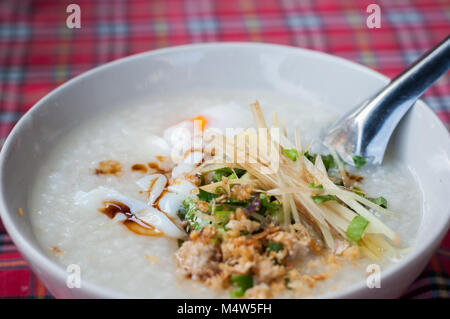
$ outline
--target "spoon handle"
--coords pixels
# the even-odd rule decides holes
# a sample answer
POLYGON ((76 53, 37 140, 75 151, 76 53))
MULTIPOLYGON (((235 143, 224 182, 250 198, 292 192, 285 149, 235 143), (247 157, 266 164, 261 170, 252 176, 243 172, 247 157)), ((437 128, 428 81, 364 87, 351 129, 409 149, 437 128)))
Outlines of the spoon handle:
POLYGON ((395 78, 383 91, 391 95, 396 95, 399 102, 408 101, 412 104, 437 80, 444 74, 447 72, 450 67, 450 36, 449 36, 441 42, 432 50, 425 55, 406 70, 395 78))
POLYGON ((378 153, 382 150, 383 153, 389 139, 393 131, 403 116, 415 102, 424 92, 428 88, 440 77, 447 72, 450 67, 450 35, 425 55, 393 80, 372 100, 360 108, 357 116, 362 122, 366 123, 358 142, 356 153, 378 153))

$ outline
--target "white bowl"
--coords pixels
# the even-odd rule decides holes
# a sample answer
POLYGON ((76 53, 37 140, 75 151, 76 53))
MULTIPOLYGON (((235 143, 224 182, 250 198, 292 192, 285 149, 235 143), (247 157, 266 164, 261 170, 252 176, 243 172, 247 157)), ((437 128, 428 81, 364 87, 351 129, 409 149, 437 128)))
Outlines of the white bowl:
MULTIPOLYGON (((67 273, 62 267, 47 257, 35 238, 28 216, 21 216, 16 212, 20 206, 27 212, 27 197, 37 169, 47 153, 63 134, 95 114, 116 105, 127 105, 127 100, 179 94, 184 91, 223 89, 267 90, 283 95, 303 100, 308 96, 319 96, 322 103, 334 106, 342 113, 357 105, 365 99, 375 93, 389 81, 386 77, 360 65, 332 56, 312 51, 277 45, 238 43, 217 43, 174 47, 131 56, 99 67, 73 79, 45 96, 18 122, 5 143, 0 157, 0 211, 3 222, 12 239, 35 272, 55 297, 126 297, 120 293, 83 280, 81 288, 66 288, 67 273)), ((382 273, 381 288, 368 289, 363 281, 324 296, 332 298, 366 298, 397 297, 407 288, 423 269, 449 227, 450 203, 448 199, 450 186, 449 144, 449 134, 437 117, 422 101, 418 101, 396 130, 388 151, 397 159, 403 161, 411 170, 419 183, 423 198, 423 219, 419 230, 417 244, 408 256, 382 273)))

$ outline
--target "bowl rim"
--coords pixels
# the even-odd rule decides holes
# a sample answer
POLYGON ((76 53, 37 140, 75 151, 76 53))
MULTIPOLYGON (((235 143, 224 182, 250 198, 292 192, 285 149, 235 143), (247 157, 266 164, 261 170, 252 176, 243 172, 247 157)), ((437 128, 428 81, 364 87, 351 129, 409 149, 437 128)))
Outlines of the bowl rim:
MULTIPOLYGON (((83 80, 98 72, 123 64, 135 59, 143 59, 148 57, 193 50, 217 49, 223 47, 234 47, 238 49, 249 49, 270 50, 274 52, 297 53, 322 59, 346 66, 370 77, 375 78, 387 84, 391 80, 382 74, 363 65, 337 56, 318 51, 286 45, 265 43, 241 42, 211 42, 207 43, 188 44, 152 50, 134 54, 97 66, 76 76, 49 92, 31 107, 19 120, 9 134, 4 143, 0 155, 0 216, 7 231, 19 251, 28 260, 32 260, 32 264, 44 269, 62 283, 66 282, 67 274, 63 266, 50 259, 43 251, 35 248, 24 238, 11 218, 12 214, 7 208, 4 190, 5 186, 3 172, 5 170, 6 154, 12 152, 12 146, 20 134, 22 128, 33 114, 37 112, 51 97, 67 90, 70 86, 83 80)), ((392 265, 381 273, 382 278, 391 278, 405 266, 425 254, 427 249, 435 244, 444 235, 450 224, 450 215, 446 225, 442 225, 439 231, 414 247, 414 250, 397 263, 392 265)), ((89 295, 99 298, 134 298, 118 291, 87 280, 82 280, 82 289, 89 295)), ((360 280, 343 289, 315 296, 319 298, 344 298, 365 288, 365 280, 360 280)), ((422 100, 418 100, 417 104, 426 108, 431 121, 436 125, 436 129, 448 132, 436 114, 422 100)))

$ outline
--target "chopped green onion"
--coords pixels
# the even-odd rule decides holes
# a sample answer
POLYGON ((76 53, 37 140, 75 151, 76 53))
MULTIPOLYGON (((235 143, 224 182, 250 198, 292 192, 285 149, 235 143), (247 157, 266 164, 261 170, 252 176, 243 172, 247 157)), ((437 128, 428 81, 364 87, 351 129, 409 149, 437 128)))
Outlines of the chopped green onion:
POLYGON ((239 298, 244 296, 245 292, 240 288, 237 288, 231 291, 230 292, 230 297, 233 298, 239 298))
POLYGON ((226 201, 222 202, 223 204, 239 206, 246 206, 252 201, 250 200, 244 200, 240 201, 236 199, 232 198, 228 198, 226 201))
POLYGON ((213 245, 217 245, 218 244, 220 239, 218 235, 217 234, 211 239, 210 243, 213 245))
POLYGON ((192 229, 192 230, 199 231, 204 227, 210 223, 210 222, 199 217, 198 217, 196 213, 198 209, 194 200, 192 197, 188 197, 183 201, 181 209, 177 213, 178 217, 182 220, 186 220, 189 224, 186 230, 188 231, 192 229))
POLYGON ((212 178, 215 182, 219 182, 222 181, 222 177, 224 176, 229 178, 230 179, 234 179, 239 178, 246 173, 246 170, 237 168, 232 169, 228 167, 224 167, 214 171, 212 178))
POLYGON ((348 240, 359 245, 359 242, 365 230, 369 223, 369 221, 363 217, 358 215, 353 218, 348 227, 346 232, 346 236, 348 240))
POLYGON ((293 161, 296 161, 298 157, 298 151, 295 149, 283 149, 283 151, 284 155, 293 161))
POLYGON ((290 278, 289 277, 285 277, 284 279, 285 287, 290 290, 293 289, 289 287, 290 282, 290 278))
POLYGON ((364 197, 365 193, 361 190, 361 188, 357 186, 353 186, 352 188, 353 192, 360 196, 364 197))
POLYGON ((217 211, 214 211, 213 215, 216 219, 219 222, 217 223, 225 224, 229 221, 229 217, 232 212, 233 211, 224 211, 218 210, 220 211, 215 210, 217 211))
POLYGON ((284 220, 284 213, 282 209, 278 209, 280 210, 273 211, 269 211, 268 213, 278 224, 282 224, 284 220))
POLYGON ((279 202, 277 201, 270 201, 270 197, 263 193, 261 193, 260 196, 261 203, 264 208, 270 211, 274 211, 280 209, 281 206, 279 202))
POLYGON ((215 191, 216 194, 221 195, 226 194, 227 192, 224 186, 218 186, 215 191))
POLYGON ((183 245, 184 241, 185 240, 179 239, 178 238, 177 243, 179 248, 183 245))
MULTIPOLYGON (((326 155, 320 155, 327 171, 332 168, 334 168, 338 166, 334 160, 334 157, 330 154, 326 155)), ((310 154, 307 150, 304 154, 305 157, 314 164, 315 164, 315 162, 317 154, 310 154)))
POLYGON ((238 287, 230 292, 230 296, 234 298, 244 296, 246 290, 253 287, 253 278, 251 275, 247 274, 244 274, 240 275, 235 275, 230 278, 230 282, 235 286, 237 286, 238 287))
POLYGON ((309 186, 310 188, 314 188, 318 189, 323 190, 323 185, 321 184, 316 185, 314 182, 310 183, 309 186))
POLYGON ((226 177, 229 179, 237 179, 238 178, 236 174, 234 173, 233 173, 228 176, 226 177))
POLYGON ((228 172, 226 172, 221 169, 217 169, 219 170, 214 171, 212 178, 214 182, 218 182, 222 181, 222 177, 225 176, 226 176, 230 173, 228 172))
POLYGON ((356 168, 358 169, 365 165, 366 163, 366 159, 363 157, 358 155, 354 155, 353 157, 352 155, 352 158, 356 168))
POLYGON ((269 241, 267 246, 267 250, 270 251, 278 252, 279 251, 282 249, 283 249, 283 244, 278 242, 270 241, 269 241))
POLYGON ((315 203, 320 204, 321 204, 327 201, 332 200, 337 200, 336 196, 332 195, 315 195, 317 196, 312 196, 312 200, 313 199, 315 203))
POLYGON ((384 197, 380 196, 381 197, 373 198, 367 198, 367 199, 380 206, 384 208, 387 208, 387 201, 384 197))
POLYGON ((199 200, 209 202, 213 199, 218 197, 219 195, 212 193, 207 192, 201 189, 199 189, 199 192, 197 196, 199 200))

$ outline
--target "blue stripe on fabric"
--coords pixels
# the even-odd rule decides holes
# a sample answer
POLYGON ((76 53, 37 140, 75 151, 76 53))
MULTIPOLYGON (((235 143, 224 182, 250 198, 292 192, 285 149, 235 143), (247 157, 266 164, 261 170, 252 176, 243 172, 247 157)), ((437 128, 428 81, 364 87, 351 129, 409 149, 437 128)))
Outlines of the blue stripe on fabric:
POLYGON ((29 269, 29 266, 27 265, 19 265, 17 266, 9 266, 1 267, 0 265, 0 270, 3 271, 14 270, 18 270, 29 269))
POLYGON ((287 17, 287 23, 290 27, 294 28, 303 27, 318 27, 322 25, 322 21, 320 17, 316 15, 308 14, 292 14, 287 17))
POLYGON ((24 72, 23 68, 19 67, 9 67, 5 68, 0 68, 0 81, 3 81, 11 83, 17 83, 21 81, 22 80, 24 76, 24 72))
POLYGON ((407 50, 404 50, 403 54, 404 58, 404 60, 408 63, 406 64, 410 64, 414 62, 423 54, 423 50, 416 50, 411 49, 407 50))
POLYGON ((436 96, 427 96, 429 97, 424 97, 423 99, 434 111, 447 110, 450 105, 450 96, 444 96, 440 97, 436 96))
POLYGON ((13 122, 17 121, 22 117, 23 113, 17 112, 1 112, 0 115, 0 122, 2 123, 13 122))
POLYGON ((188 22, 188 27, 191 32, 196 33, 204 32, 209 31, 216 31, 218 28, 218 24, 216 20, 214 19, 207 19, 204 18, 200 19, 190 19, 188 22))
POLYGON ((0 38, 5 38, 9 39, 13 38, 16 39, 18 38, 25 39, 29 37, 31 33, 30 28, 28 25, 21 23, 12 24, 6 23, 1 23, 0 26, 0 38))
POLYGON ((120 23, 112 23, 110 24, 102 23, 97 26, 97 33, 100 35, 126 35, 128 31, 128 27, 126 24, 120 23))
POLYGON ((414 23, 418 23, 423 21, 423 19, 422 15, 417 12, 413 11, 400 11, 390 10, 387 14, 388 20, 395 24, 414 23))

